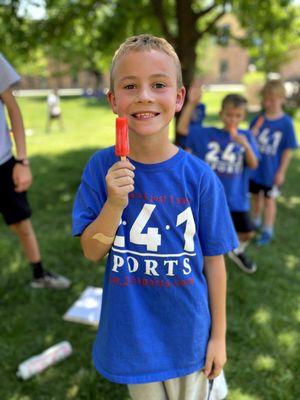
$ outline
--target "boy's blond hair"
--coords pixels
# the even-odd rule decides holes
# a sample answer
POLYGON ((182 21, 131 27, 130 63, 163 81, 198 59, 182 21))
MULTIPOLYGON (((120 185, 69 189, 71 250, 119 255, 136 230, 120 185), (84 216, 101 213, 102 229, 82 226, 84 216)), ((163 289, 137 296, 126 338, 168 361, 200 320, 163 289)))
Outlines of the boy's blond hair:
POLYGON ((277 95, 281 97, 285 97, 286 95, 286 93, 284 85, 281 79, 272 79, 267 81, 261 91, 261 94, 263 97, 268 94, 273 94, 277 95))
POLYGON ((177 72, 177 84, 179 89, 183 86, 182 79, 182 74, 181 65, 178 57, 174 49, 170 43, 163 38, 157 37, 150 34, 142 34, 127 38, 120 46, 115 53, 112 62, 110 72, 110 90, 113 91, 114 89, 114 70, 117 62, 123 55, 127 54, 132 51, 138 52, 145 51, 149 51, 154 50, 163 52, 172 57, 175 63, 176 68, 177 72))

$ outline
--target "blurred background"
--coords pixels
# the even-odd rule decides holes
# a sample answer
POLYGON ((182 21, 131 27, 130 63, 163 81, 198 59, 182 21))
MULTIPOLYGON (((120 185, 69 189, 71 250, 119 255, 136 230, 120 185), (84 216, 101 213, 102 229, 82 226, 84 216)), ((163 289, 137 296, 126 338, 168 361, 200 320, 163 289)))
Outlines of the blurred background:
MULTIPOLYGON (((194 78, 199 78, 205 86, 202 101, 207 105, 207 124, 219 125, 218 114, 222 98, 229 92, 238 92, 247 96, 249 109, 248 120, 260 110, 260 91, 267 77, 282 77, 287 93, 286 110, 294 119, 299 142, 300 114, 300 2, 293 0, 235 1, 159 0, 0 0, 0 51, 23 78, 14 90, 23 115, 34 180, 29 196, 34 213, 32 217, 47 265, 71 278, 74 284, 68 292, 33 291, 24 283, 28 277, 28 268, 15 239, 0 220, 0 352, 0 400, 61 400, 70 399, 129 400, 125 386, 109 384, 94 371, 91 359, 91 348, 95 335, 95 329, 62 320, 62 315, 88 285, 103 286, 104 263, 96 265, 84 259, 77 240, 71 238, 71 213, 73 200, 84 165, 93 152, 114 143, 114 117, 105 100, 109 79, 108 73, 111 59, 118 46, 128 35, 150 33, 164 37, 173 44, 182 63, 184 84, 188 88, 194 78), (22 382, 15 374, 19 362, 66 338, 75 347, 72 357, 28 381, 22 382), (47 96, 52 89, 58 89, 64 123, 64 131, 54 124, 50 133, 45 132, 47 117, 47 96)), ((258 272, 250 277, 240 272, 228 260, 228 363, 225 370, 230 390, 228 400, 296 400, 300 398, 298 379, 300 368, 300 260, 299 237, 300 205, 300 155, 297 149, 292 161, 283 195, 278 201, 277 237, 275 244, 263 250, 251 249, 259 266, 258 272)))

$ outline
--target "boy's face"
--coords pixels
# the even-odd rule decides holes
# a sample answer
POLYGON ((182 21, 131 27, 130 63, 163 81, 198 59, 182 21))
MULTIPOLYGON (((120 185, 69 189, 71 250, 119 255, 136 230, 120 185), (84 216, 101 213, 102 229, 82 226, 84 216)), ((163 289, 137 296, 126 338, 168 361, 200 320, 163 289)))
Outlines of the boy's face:
POLYGON ((246 113, 245 106, 239 106, 237 107, 232 104, 228 104, 224 106, 220 113, 220 116, 226 130, 229 130, 233 128, 238 128, 239 124, 244 120, 246 113))
POLYGON ((120 58, 114 68, 114 91, 109 91, 108 96, 108 100, 114 113, 120 116, 128 118, 129 131, 143 136, 147 136, 159 134, 168 134, 168 126, 175 113, 181 110, 185 95, 185 88, 177 88, 177 78, 175 62, 172 57, 161 51, 152 50, 150 51, 132 51, 120 58))
POLYGON ((263 99, 263 108, 264 108, 266 112, 274 114, 278 113, 282 111, 282 107, 284 103, 285 99, 281 94, 269 92, 264 94, 263 99))

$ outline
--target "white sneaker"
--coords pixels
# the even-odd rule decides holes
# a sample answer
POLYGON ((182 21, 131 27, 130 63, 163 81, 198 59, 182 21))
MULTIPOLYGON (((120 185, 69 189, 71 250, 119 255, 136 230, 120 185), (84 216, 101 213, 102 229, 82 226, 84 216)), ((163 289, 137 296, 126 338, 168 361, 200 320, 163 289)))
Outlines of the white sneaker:
POLYGON ((250 274, 255 272, 257 269, 257 265, 243 253, 237 254, 232 251, 228 253, 229 258, 242 270, 245 272, 250 274))
POLYGON ((70 280, 63 276, 54 274, 47 271, 45 271, 43 276, 39 278, 35 278, 31 281, 30 286, 33 288, 46 288, 61 289, 65 289, 69 288, 71 284, 70 280))

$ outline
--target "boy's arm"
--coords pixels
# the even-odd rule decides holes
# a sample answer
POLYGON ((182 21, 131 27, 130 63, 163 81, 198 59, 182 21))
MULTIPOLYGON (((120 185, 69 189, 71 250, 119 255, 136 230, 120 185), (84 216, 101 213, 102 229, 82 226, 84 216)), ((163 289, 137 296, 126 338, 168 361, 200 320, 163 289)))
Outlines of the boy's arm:
POLYGON ((250 144, 246 138, 245 136, 244 136, 246 140, 244 145, 243 146, 245 150, 245 157, 247 166, 251 169, 256 169, 258 165, 258 160, 250 144))
POLYGON ((134 171, 135 167, 127 160, 125 161, 117 162, 110 168, 106 176, 107 192, 107 199, 100 213, 92 223, 86 227, 81 236, 81 244, 85 257, 92 261, 97 261, 107 254, 113 243, 118 226, 119 226, 122 214, 128 203, 128 193, 134 190, 134 171), (95 234, 97 237, 93 238, 95 234))
POLYGON ((212 321, 211 333, 206 354, 206 360, 204 372, 209 379, 213 379, 219 375, 226 361, 226 272, 225 263, 223 255, 204 257, 204 272, 207 280, 211 315, 212 321))
POLYGON ((292 153, 291 149, 285 149, 282 154, 281 161, 278 169, 275 176, 274 180, 274 184, 279 186, 283 184, 285 180, 285 176, 289 165, 291 160, 292 153))
MULTIPOLYGON (((26 145, 24 128, 23 121, 20 109, 14 96, 11 89, 7 89, 0 95, 7 109, 9 117, 11 123, 11 127, 15 143, 16 149, 16 158, 22 160, 27 159, 26 145)), ((18 163, 14 166, 13 175, 13 179, 15 186, 15 192, 22 192, 28 189, 32 182, 32 178, 30 169, 29 165, 25 165, 18 163)))
POLYGON ((16 159, 23 159, 27 157, 26 147, 25 136, 23 121, 20 109, 14 96, 11 89, 8 89, 2 93, 1 97, 7 109, 11 124, 11 128, 13 133, 14 138, 16 147, 16 159))
POLYGON ((192 114, 195 108, 199 103, 201 101, 202 91, 201 93, 201 88, 194 86, 193 86, 189 89, 188 96, 188 100, 182 111, 178 120, 177 127, 177 132, 183 136, 187 136, 189 132, 189 126, 191 119, 192 114))
POLYGON ((188 136, 189 126, 191 119, 192 114, 195 107, 196 106, 188 101, 186 105, 184 107, 182 111, 178 120, 177 127, 177 132, 183 136, 188 136))

